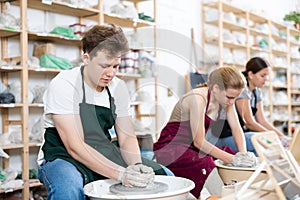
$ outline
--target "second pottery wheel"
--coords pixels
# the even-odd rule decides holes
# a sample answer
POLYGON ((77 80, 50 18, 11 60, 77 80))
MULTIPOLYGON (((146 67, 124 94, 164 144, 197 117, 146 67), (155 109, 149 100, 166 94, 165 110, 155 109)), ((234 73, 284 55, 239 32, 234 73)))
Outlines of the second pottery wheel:
MULTIPOLYGON (((247 167, 240 167, 228 166, 224 164, 223 163, 221 160, 215 160, 216 165, 218 169, 218 172, 221 178, 226 185, 231 185, 233 181, 234 182, 239 182, 248 180, 253 173, 254 173, 257 168, 258 167, 245 168, 247 167)), ((266 171, 267 170, 263 170, 259 175, 255 181, 263 180, 268 178, 266 171)))
POLYGON ((160 182, 155 182, 151 185, 146 187, 127 187, 123 185, 120 183, 112 185, 111 185, 109 189, 110 191, 111 192, 115 194, 126 195, 137 194, 153 194, 166 191, 168 189, 168 185, 164 183, 160 182))

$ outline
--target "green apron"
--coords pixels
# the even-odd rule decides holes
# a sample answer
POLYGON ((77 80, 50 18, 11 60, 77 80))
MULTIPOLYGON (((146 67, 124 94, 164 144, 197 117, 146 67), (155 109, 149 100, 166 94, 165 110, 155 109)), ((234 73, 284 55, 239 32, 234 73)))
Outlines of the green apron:
MULTIPOLYGON (((110 136, 109 131, 115 123, 116 116, 115 109, 114 99, 111 95, 108 87, 105 87, 106 91, 108 92, 110 104, 110 108, 95 105, 86 103, 85 90, 83 75, 83 71, 84 67, 81 67, 82 82, 83 98, 82 103, 79 104, 80 110, 80 114, 81 122, 83 127, 84 135, 84 139, 86 143, 95 149, 107 158, 113 162, 123 167, 127 167, 127 165, 123 159, 120 150, 118 146, 118 142, 113 143, 110 136)), ((45 142, 42 149, 44 153, 44 157, 46 161, 52 161, 58 158, 63 159, 73 164, 83 175, 85 184, 93 181, 108 178, 94 172, 79 162, 74 159, 68 154, 66 149, 63 143, 60 138, 56 128, 47 128, 45 132, 45 142)), ((165 171, 164 171, 160 165, 153 161, 142 158, 142 162, 146 165, 152 167, 156 175, 166 175, 165 171)))

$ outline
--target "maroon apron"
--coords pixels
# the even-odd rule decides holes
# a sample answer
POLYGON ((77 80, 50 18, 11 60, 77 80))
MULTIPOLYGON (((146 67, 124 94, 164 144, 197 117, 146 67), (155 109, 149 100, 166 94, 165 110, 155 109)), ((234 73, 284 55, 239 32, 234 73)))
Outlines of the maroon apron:
MULTIPOLYGON (((199 198, 200 193, 207 178, 210 173, 215 167, 215 165, 213 157, 202 152, 194 146, 193 141, 192 134, 190 126, 190 121, 184 121, 182 122, 169 122, 164 128, 161 132, 160 138, 158 140, 154 145, 154 150, 157 161, 162 164, 166 166, 177 176, 186 178, 192 180, 195 184, 195 188, 191 192, 195 197, 199 198)), ((205 116, 205 131, 207 132, 208 128, 212 125, 214 121, 210 119, 206 114, 205 116)), ((233 154, 236 153, 229 148, 225 146, 225 150, 233 154)), ((210 92, 208 92, 208 100, 206 108, 206 113, 209 103, 210 92)))

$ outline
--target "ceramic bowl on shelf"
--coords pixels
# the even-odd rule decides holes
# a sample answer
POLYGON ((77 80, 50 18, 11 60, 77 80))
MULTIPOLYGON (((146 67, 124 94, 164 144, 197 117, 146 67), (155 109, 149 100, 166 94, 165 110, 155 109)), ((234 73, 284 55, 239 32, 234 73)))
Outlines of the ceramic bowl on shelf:
POLYGON ((180 177, 170 176, 166 176, 156 175, 154 181, 164 183, 168 185, 168 189, 162 192, 151 194, 140 194, 120 195, 111 193, 109 189, 110 186, 119 182, 111 179, 100 180, 89 183, 84 187, 85 194, 92 200, 114 200, 118 199, 137 200, 178 200, 189 199, 191 198, 189 193, 195 186, 194 182, 188 179, 180 177))

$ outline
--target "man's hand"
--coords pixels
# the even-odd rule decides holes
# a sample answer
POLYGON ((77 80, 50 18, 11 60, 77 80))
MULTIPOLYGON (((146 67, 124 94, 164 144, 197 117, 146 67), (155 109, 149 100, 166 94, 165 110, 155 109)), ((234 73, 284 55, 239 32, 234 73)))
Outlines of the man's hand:
POLYGON ((133 170, 135 170, 135 171, 147 174, 154 174, 154 172, 152 168, 142 164, 143 163, 137 163, 139 164, 132 165, 133 170))
POLYGON ((142 164, 138 164, 136 165, 129 165, 125 170, 125 171, 119 173, 124 173, 120 175, 123 177, 119 177, 120 180, 124 186, 133 187, 146 187, 154 182, 154 175, 153 169, 142 164))

